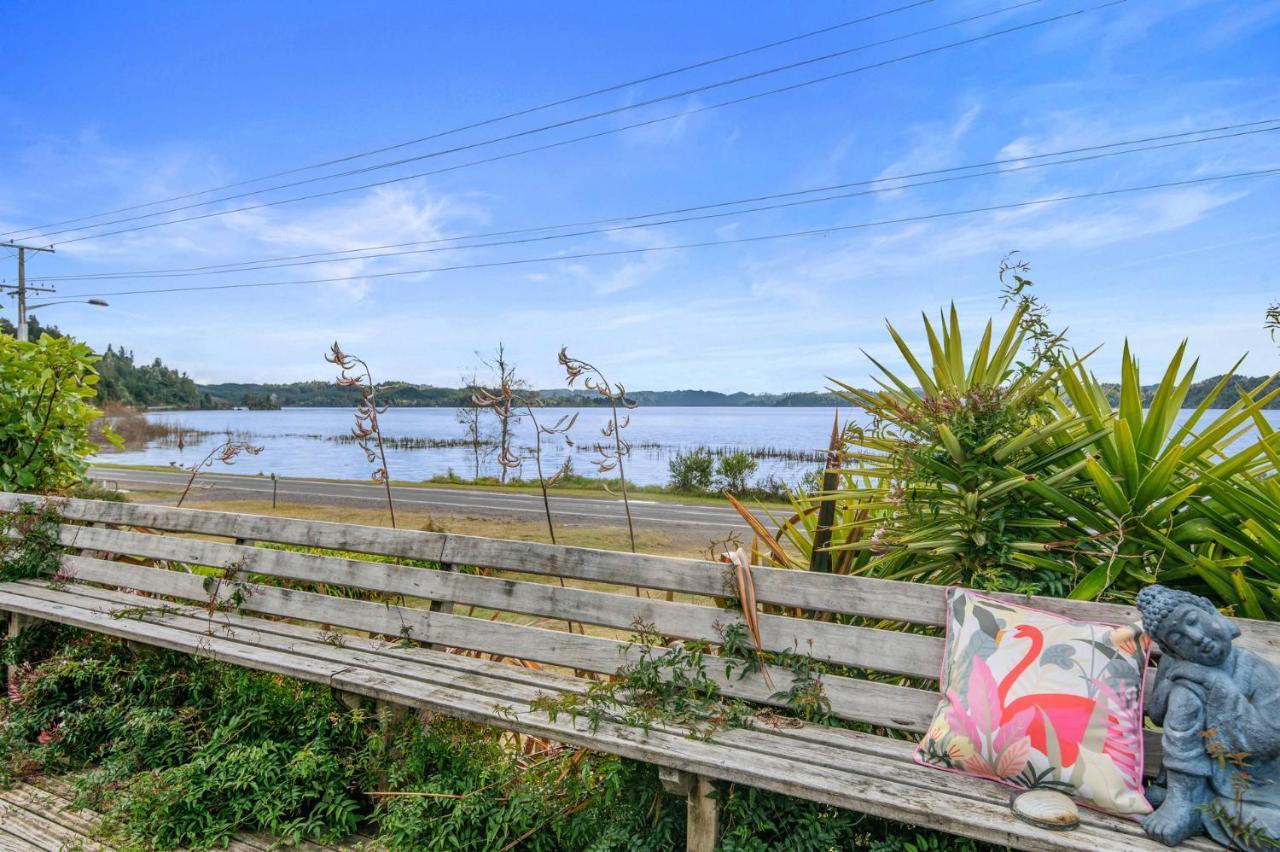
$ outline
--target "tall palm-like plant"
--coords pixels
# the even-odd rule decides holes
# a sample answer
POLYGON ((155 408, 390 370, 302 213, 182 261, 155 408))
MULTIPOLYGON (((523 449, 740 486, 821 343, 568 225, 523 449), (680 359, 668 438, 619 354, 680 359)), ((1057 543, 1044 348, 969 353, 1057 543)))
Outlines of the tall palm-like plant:
POLYGON ((835 503, 828 550, 833 571, 896 579, 1129 602, 1143 585, 1156 582, 1201 593, 1247 617, 1280 619, 1280 433, 1264 418, 1264 408, 1280 397, 1276 375, 1228 400, 1235 371, 1219 379, 1193 411, 1184 409, 1195 379, 1195 363, 1184 368, 1185 344, 1178 349, 1157 385, 1144 391, 1136 357, 1124 347, 1119 388, 1104 385, 1085 366, 1085 359, 1037 344, 1037 324, 1023 301, 997 339, 990 322, 973 350, 966 354, 955 307, 937 323, 923 321, 928 354, 919 358, 891 325, 888 330, 911 374, 899 377, 876 361, 878 390, 838 383, 838 393, 871 416, 870 427, 845 431, 839 489, 792 497, 796 514, 780 524, 776 537, 755 529, 768 546, 762 553, 775 564, 798 568, 814 565, 811 554, 822 549, 818 507, 835 503))
MULTIPOLYGON (((1261 408, 1280 395, 1280 388, 1263 393, 1270 380, 1230 404, 1221 398, 1235 371, 1223 376, 1190 415, 1180 415, 1195 376, 1196 362, 1182 370, 1187 342, 1182 342, 1149 399, 1143 393, 1138 363, 1126 343, 1123 353, 1118 403, 1113 409, 1104 386, 1082 366, 1062 372, 1062 407, 1077 411, 1091 429, 1111 425, 1096 442, 1097 453, 1084 467, 1098 495, 1093 523, 1109 545, 1096 555, 1103 556, 1074 589, 1071 596, 1086 599, 1156 581, 1183 586, 1204 586, 1201 590, 1258 618, 1280 609, 1272 591, 1280 580, 1280 552, 1265 545, 1273 530, 1280 530, 1280 504, 1274 500, 1276 463, 1280 439, 1261 415, 1261 408)), ((1070 500, 1058 501, 1064 511, 1078 511, 1070 500)))
POLYGON ((859 571, 889 578, 1025 591, 1058 591, 1070 581, 1071 565, 1033 556, 1052 542, 1087 537, 1088 528, 1037 493, 1069 482, 1085 465, 1092 436, 1080 429, 1083 418, 1052 404, 1052 392, 1064 367, 1049 352, 1028 362, 1018 362, 1026 335, 1024 305, 1013 311, 998 338, 990 321, 971 354, 967 355, 955 306, 935 326, 926 316, 923 323, 929 354, 926 365, 891 324, 887 329, 912 374, 901 378, 877 361, 879 390, 866 390, 838 381, 838 393, 871 415, 873 427, 850 434, 846 450, 846 488, 831 498, 855 503, 867 516, 857 523, 871 533, 835 548, 870 554, 859 571))

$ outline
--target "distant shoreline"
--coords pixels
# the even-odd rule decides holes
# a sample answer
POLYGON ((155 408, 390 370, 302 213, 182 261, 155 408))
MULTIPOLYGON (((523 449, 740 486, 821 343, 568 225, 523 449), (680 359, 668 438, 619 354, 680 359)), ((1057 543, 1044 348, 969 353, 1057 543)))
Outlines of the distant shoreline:
MULTIPOLYGON (((332 382, 314 381, 288 384, 221 383, 195 386, 201 397, 212 402, 202 409, 237 407, 256 409, 350 407, 357 399, 352 389, 338 387, 332 382)), ((628 393, 627 397, 643 407, 811 407, 824 408, 850 405, 845 401, 828 392, 814 391, 773 394, 727 393, 689 389, 669 391, 639 391, 628 393)), ((459 408, 469 405, 473 392, 466 388, 446 388, 399 382, 388 382, 378 386, 378 402, 391 407, 440 408, 459 408)), ((556 388, 523 391, 544 406, 586 408, 607 406, 609 402, 596 394, 573 389, 556 388)))

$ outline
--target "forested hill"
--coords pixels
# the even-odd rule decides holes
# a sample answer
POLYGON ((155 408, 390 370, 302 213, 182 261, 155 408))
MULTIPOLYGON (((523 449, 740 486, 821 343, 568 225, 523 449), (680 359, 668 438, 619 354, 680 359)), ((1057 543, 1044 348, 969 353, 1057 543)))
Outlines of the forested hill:
MULTIPOLYGON (((217 405, 261 405, 315 407, 350 406, 358 396, 353 389, 337 387, 333 382, 312 381, 286 384, 225 383, 199 386, 199 390, 217 405)), ((829 394, 812 392, 771 395, 740 393, 726 394, 712 391, 679 390, 675 391, 642 391, 630 393, 629 397, 644 406, 829 406, 837 404, 836 398, 829 394)), ((387 405, 414 407, 460 407, 467 404, 472 394, 467 389, 438 387, 400 382, 379 384, 378 399, 387 405)), ((544 404, 552 406, 590 406, 607 404, 598 395, 565 389, 551 389, 533 392, 544 404)))
MULTIPOLYGON (((135 365, 133 352, 108 345, 96 367, 100 376, 96 404, 116 403, 138 408, 177 408, 188 409, 215 406, 214 401, 201 393, 192 379, 186 375, 166 366, 157 358, 150 364, 135 365)), ((57 338, 64 336, 57 326, 43 326, 33 314, 29 322, 28 332, 30 340, 37 340, 43 333, 57 338)), ((12 335, 15 330, 7 318, 0 318, 0 333, 12 335)))
POLYGON ((98 403, 114 402, 139 408, 193 408, 212 407, 216 404, 201 392, 192 379, 185 374, 165 366, 158 357, 150 364, 135 364, 133 353, 109 345, 97 366, 100 377, 98 403))
MULTIPOLYGON (((1257 399, 1265 393, 1276 388, 1280 383, 1267 377, 1249 377, 1237 375, 1230 378, 1215 400, 1215 407, 1224 408, 1240 399, 1242 390, 1257 399)), ((1190 388, 1183 404, 1184 408, 1197 408, 1211 394, 1223 377, 1221 374, 1195 382, 1190 388)), ((1113 405, 1118 403, 1119 395, 1119 384, 1107 384, 1108 397, 1113 405)), ((1156 390, 1156 385, 1143 386, 1145 398, 1149 401, 1156 390)), ((1280 409, 1280 398, 1263 407, 1269 409, 1280 409)))
MULTIPOLYGON (((235 383, 197 385, 189 376, 163 364, 158 358, 149 363, 137 364, 131 351, 108 345, 98 366, 100 377, 98 404, 117 403, 142 408, 275 408, 285 406, 316 407, 343 407, 353 405, 357 397, 355 390, 339 387, 331 381, 313 381, 282 384, 235 383)), ((636 391, 628 395, 642 406, 823 407, 848 404, 826 392, 797 392, 777 394, 723 393, 703 390, 636 391)), ((437 387, 404 382, 389 382, 379 386, 379 401, 392 406, 457 408, 467 404, 471 393, 466 389, 437 387)), ((559 388, 534 392, 544 404, 555 406, 593 406, 607 404, 600 396, 579 390, 559 388)), ((1241 390, 1253 391, 1268 381, 1266 377, 1233 377, 1216 400, 1219 407, 1238 401, 1241 390)), ((1201 404, 1222 378, 1218 375, 1200 380, 1190 387, 1184 406, 1191 409, 1201 404)), ((33 315, 29 332, 34 340, 44 333, 61 337, 57 326, 42 326, 33 315)), ((0 333, 13 334, 14 329, 8 320, 0 316, 0 333)), ((1119 385, 1106 385, 1113 404, 1118 401, 1119 385)), ((1143 387, 1148 400, 1155 391, 1155 385, 1143 387)), ((1280 409, 1280 399, 1267 405, 1271 409, 1280 409)))
MULTIPOLYGON (((356 398, 355 390, 337 387, 333 382, 313 381, 287 384, 259 384, 229 383, 199 386, 199 390, 217 406, 273 407, 278 406, 327 407, 352 405, 356 398)), ((764 407, 823 407, 848 404, 827 392, 798 392, 778 394, 725 393, 697 390, 633 391, 628 396, 645 407, 685 406, 764 407)), ((437 387, 400 382, 379 384, 378 399, 387 405, 417 407, 459 407, 467 404, 471 394, 466 389, 437 387)), ((544 404, 555 406, 591 406, 607 404, 599 396, 572 389, 550 389, 535 392, 544 404)), ((1237 377, 1232 378, 1218 398, 1218 404, 1224 406, 1237 400, 1241 389, 1251 391, 1267 381, 1266 377, 1237 377)), ((1222 378, 1215 376, 1193 383, 1184 406, 1191 408, 1199 406, 1222 378)), ((1107 385, 1113 404, 1118 401, 1119 385, 1107 385)), ((1153 385, 1143 387, 1148 400, 1157 387, 1153 385)), ((1280 401, 1274 401, 1267 408, 1280 408, 1280 401)))

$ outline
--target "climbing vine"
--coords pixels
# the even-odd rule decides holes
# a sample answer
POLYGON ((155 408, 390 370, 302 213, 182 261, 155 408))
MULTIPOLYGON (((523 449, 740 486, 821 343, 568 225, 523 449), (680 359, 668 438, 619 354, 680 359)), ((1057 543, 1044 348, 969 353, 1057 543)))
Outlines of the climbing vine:
POLYGON ((607 718, 646 729, 656 726, 680 728, 696 739, 710 739, 717 731, 756 724, 787 724, 786 719, 832 723, 831 706, 822 685, 820 664, 808 657, 790 651, 758 653, 744 624, 737 622, 721 627, 721 645, 695 639, 671 643, 652 625, 637 621, 633 626, 635 634, 628 648, 637 650, 637 659, 619 669, 613 679, 591 682, 584 691, 539 696, 531 704, 532 709, 547 713, 553 722, 561 713, 586 720, 594 732, 607 718), (762 672, 767 665, 790 673, 790 685, 771 694, 770 701, 782 705, 782 713, 725 695, 719 681, 711 675, 717 665, 728 680, 762 672))
POLYGON ((56 510, 48 506, 40 507, 33 503, 23 503, 16 511, 0 513, 0 583, 42 577, 59 578, 60 565, 59 561, 63 551, 59 541, 60 516, 56 510))

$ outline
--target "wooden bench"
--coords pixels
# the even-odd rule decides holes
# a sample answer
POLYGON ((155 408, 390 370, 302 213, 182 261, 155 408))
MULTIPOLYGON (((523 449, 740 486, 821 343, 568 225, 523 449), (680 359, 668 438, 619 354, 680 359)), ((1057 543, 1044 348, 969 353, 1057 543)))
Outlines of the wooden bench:
MULTIPOLYGON (((48 501, 61 513, 62 569, 59 579, 24 580, 0 585, 0 609, 9 613, 11 635, 33 617, 328 685, 342 694, 453 716, 658 765, 668 788, 688 796, 688 849, 709 850, 716 844, 715 782, 743 784, 1021 849, 1163 849, 1146 838, 1137 823, 1085 811, 1078 831, 1052 832, 1021 823, 1009 812, 1009 788, 914 765, 909 755, 935 710, 943 639, 890 627, 943 624, 944 589, 907 583, 765 568, 754 570, 757 601, 794 612, 855 616, 857 626, 816 618, 760 614, 759 627, 766 650, 799 652, 813 659, 897 677, 869 680, 827 675, 821 679, 834 718, 867 724, 884 735, 813 724, 751 726, 718 731, 705 741, 659 725, 647 729, 607 718, 595 725, 564 712, 550 716, 530 706, 545 697, 585 691, 590 681, 573 673, 612 675, 642 652, 627 636, 642 622, 671 640, 721 641, 724 627, 740 620, 740 613, 717 606, 715 599, 733 595, 728 566, 719 563, 366 526, 73 499, 48 501), (379 600, 363 600, 251 581, 256 577, 379 593, 379 600), (374 562, 279 549, 270 544, 374 555, 374 562), (475 614, 472 608, 537 619, 524 624, 475 614), (184 565, 223 569, 217 578, 180 570, 184 565), (599 627, 584 634, 565 629, 565 621, 599 627), (557 670, 514 665, 501 659, 533 661, 557 670), (427 561, 439 569, 402 565, 403 560, 427 561), (487 568, 499 576, 481 576, 463 566, 487 568), (928 688, 885 682, 909 679, 928 688)), ((793 682, 790 670, 770 668, 771 685, 759 674, 726 676, 713 656, 707 670, 726 695, 767 706, 793 682)), ((1136 615, 1124 607, 1035 598, 1035 606, 1074 617, 1129 621, 1136 615)), ((1240 620, 1243 646, 1280 660, 1280 625, 1240 620)), ((0 511, 15 511, 32 497, 0 493, 0 511)), ((1214 848, 1201 839, 1189 848, 1214 848)))

